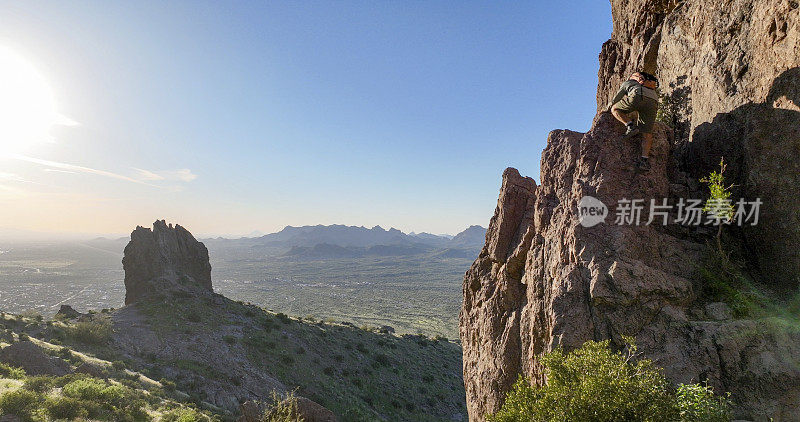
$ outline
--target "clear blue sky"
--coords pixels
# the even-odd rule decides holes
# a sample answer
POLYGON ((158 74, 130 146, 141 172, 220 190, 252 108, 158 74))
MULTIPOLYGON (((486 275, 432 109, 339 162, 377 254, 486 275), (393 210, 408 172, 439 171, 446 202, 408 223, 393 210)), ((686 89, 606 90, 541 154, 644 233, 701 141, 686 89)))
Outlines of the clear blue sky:
POLYGON ((455 233, 472 224, 486 225, 493 212, 503 169, 510 165, 539 180, 539 159, 550 129, 587 130, 594 115, 599 49, 611 32, 610 5, 602 0, 567 2, 569 8, 545 1, 511 2, 346 1, 246 2, 145 1, 3 2, 0 8, 0 45, 13 50, 36 67, 50 84, 60 112, 79 125, 52 127, 53 141, 27 146, 21 157, 0 157, 0 185, 1 227, 25 230, 95 233, 120 233, 165 217, 201 234, 244 234, 256 229, 268 233, 286 225, 331 224, 394 226, 402 230, 455 233))

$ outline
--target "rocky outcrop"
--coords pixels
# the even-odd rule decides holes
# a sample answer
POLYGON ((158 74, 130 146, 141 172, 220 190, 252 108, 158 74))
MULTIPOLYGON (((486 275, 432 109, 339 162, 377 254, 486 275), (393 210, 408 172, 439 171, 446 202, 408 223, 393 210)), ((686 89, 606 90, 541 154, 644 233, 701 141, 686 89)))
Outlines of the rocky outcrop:
MULTIPOLYGON (((293 408, 295 412, 292 417, 305 422, 335 422, 338 420, 334 414, 326 408, 311 400, 304 397, 296 396, 293 404, 287 398, 280 406, 284 408, 293 408)), ((240 406, 240 416, 236 422, 259 422, 263 420, 266 413, 268 419, 276 416, 268 412, 269 407, 267 403, 259 401, 247 401, 240 406)))
POLYGON ((69 364, 63 360, 55 357, 48 356, 42 348, 30 341, 21 341, 10 345, 0 350, 0 361, 14 367, 19 367, 25 370, 27 375, 39 375, 62 376, 72 372, 69 364))
POLYGON ((55 315, 56 318, 67 319, 76 319, 84 315, 73 308, 69 305, 61 305, 58 312, 55 315))
POLYGON ((748 261, 748 271, 774 290, 796 291, 800 279, 800 199, 795 192, 800 182, 800 53, 800 9, 796 1, 737 0, 733 1, 645 1, 611 0, 614 32, 601 49, 597 100, 600 113, 622 81, 638 68, 658 74, 664 96, 660 117, 667 125, 657 124, 651 171, 645 175, 634 175, 630 165, 639 149, 620 140, 621 128, 607 113, 598 114, 588 134, 562 130, 552 131, 542 157, 540 185, 509 168, 504 173, 499 199, 480 255, 465 276, 460 324, 464 358, 464 374, 470 420, 481 420, 500 406, 505 393, 521 373, 539 384, 546 380, 537 359, 558 346, 570 350, 589 340, 610 339, 616 348, 623 344, 622 336, 633 336, 646 356, 656 361, 674 383, 707 381, 717 392, 731 391, 736 418, 779 421, 800 419, 800 333, 763 320, 732 320, 730 309, 719 303, 704 304, 698 297, 703 287, 697 274, 700 259, 710 235, 708 228, 647 224, 650 199, 675 204, 678 198, 704 198, 704 190, 697 180, 716 167, 723 156, 728 164, 727 179, 736 184, 734 198, 762 199, 758 225, 728 230, 748 261), (609 206, 605 223, 585 227, 577 221, 578 204, 588 195, 609 206), (622 199, 641 199, 644 206, 639 225, 615 225, 622 199))
POLYGON ((131 304, 151 295, 177 290, 212 291, 211 268, 207 249, 204 244, 196 240, 189 231, 179 225, 167 225, 164 220, 157 220, 150 229, 139 226, 131 233, 131 240, 125 248, 122 262, 125 273, 124 281, 126 289, 125 304, 131 304))
POLYGON ((589 133, 552 131, 542 158, 541 185, 512 169, 505 170, 497 208, 489 226, 485 248, 465 276, 463 305, 460 318, 464 363, 464 375, 470 420, 479 420, 500 406, 505 393, 521 373, 538 383, 546 381, 537 358, 559 346, 571 350, 590 340, 610 339, 618 347, 624 343, 622 336, 634 336, 641 351, 665 369, 665 373, 674 383, 708 381, 718 392, 731 391, 739 416, 756 419, 793 415, 800 401, 800 369, 793 363, 800 359, 800 335, 763 322, 725 320, 724 313, 712 306, 708 312, 694 305, 699 292, 697 266, 705 248, 706 228, 663 226, 656 214, 652 225, 647 207, 642 211, 640 224, 614 224, 622 199, 642 199, 644 204, 683 197, 697 185, 671 165, 674 141, 667 127, 658 124, 652 156, 653 169, 645 175, 636 174, 630 164, 639 147, 621 141, 621 126, 607 113, 599 115, 589 133), (587 195, 598 199, 610 208, 605 223, 588 228, 578 223, 578 203, 587 195))

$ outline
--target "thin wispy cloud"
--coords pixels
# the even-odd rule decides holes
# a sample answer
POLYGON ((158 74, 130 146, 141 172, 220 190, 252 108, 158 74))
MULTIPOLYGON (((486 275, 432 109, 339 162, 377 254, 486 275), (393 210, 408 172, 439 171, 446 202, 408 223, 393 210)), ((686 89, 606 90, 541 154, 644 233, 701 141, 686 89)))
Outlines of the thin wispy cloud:
POLYGON ((41 169, 45 172, 52 172, 70 174, 76 174, 76 172, 67 170, 56 169, 48 168, 43 168, 45 169, 41 169))
POLYGON ((196 179, 197 175, 193 173, 190 169, 165 170, 161 171, 153 171, 136 168, 133 169, 138 173, 139 180, 152 181, 173 181, 190 182, 196 179))
POLYGON ((139 184, 156 187, 157 186, 141 180, 123 175, 103 170, 82 166, 30 157, 18 154, 12 154, 11 157, 15 159, 43 166, 52 169, 80 173, 90 174, 117 179, 139 184))

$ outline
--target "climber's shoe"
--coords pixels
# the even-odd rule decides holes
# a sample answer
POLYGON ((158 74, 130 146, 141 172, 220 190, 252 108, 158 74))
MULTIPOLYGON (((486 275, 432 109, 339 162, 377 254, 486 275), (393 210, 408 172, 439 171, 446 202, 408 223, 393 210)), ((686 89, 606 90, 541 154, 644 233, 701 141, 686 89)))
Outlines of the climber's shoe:
POLYGON ((651 168, 649 161, 647 157, 639 157, 636 162, 635 166, 638 172, 646 172, 650 170, 651 168))
POLYGON ((640 129, 637 126, 635 122, 631 122, 627 124, 626 125, 626 131, 624 136, 623 139, 626 140, 630 139, 637 135, 641 133, 640 129))

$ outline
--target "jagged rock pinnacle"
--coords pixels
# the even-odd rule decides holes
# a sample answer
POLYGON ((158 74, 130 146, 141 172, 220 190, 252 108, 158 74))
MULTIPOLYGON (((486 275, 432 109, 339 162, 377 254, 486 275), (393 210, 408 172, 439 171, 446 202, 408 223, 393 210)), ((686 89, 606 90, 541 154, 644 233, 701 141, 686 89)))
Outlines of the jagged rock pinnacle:
POLYGON ((201 291, 212 291, 211 270, 208 251, 204 244, 196 240, 191 233, 180 225, 167 224, 164 220, 156 220, 152 229, 139 226, 131 233, 131 240, 125 248, 122 262, 125 273, 124 281, 126 289, 125 305, 136 302, 153 294, 175 289, 201 291))

